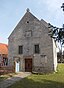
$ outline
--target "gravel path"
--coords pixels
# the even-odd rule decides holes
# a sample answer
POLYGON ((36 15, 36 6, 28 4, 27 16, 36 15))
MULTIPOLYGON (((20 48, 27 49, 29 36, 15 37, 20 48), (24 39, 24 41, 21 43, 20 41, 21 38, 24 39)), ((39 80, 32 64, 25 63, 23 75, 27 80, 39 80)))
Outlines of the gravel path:
POLYGON ((29 72, 20 72, 16 75, 13 76, 15 77, 11 77, 1 82, 0 83, 0 88, 6 88, 13 84, 17 81, 21 80, 21 79, 30 75, 32 74, 29 72))

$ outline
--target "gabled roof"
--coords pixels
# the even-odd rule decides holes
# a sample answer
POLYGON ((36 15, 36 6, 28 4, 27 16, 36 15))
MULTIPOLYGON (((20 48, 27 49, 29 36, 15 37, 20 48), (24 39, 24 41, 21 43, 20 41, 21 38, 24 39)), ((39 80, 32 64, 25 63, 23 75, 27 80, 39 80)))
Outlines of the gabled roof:
POLYGON ((28 8, 25 14, 16 26, 8 38, 9 40, 10 37, 14 32, 17 28, 20 28, 20 23, 22 26, 24 22, 28 20, 29 17, 29 20, 34 20, 34 19, 40 22, 46 27, 48 27, 47 22, 46 23, 43 19, 41 20, 40 20, 33 15, 28 8))
POLYGON ((8 54, 8 45, 6 44, 0 43, 0 54, 8 54))

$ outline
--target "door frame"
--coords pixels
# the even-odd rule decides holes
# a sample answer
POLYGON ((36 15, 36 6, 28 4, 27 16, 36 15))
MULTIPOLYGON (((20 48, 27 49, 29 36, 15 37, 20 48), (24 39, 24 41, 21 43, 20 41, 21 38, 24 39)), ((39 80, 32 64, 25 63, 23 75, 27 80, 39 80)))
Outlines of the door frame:
POLYGON ((15 67, 16 65, 15 69, 15 72, 20 72, 20 62, 19 61, 17 62, 16 60, 15 65, 16 63, 15 67))
MULTIPOLYGON (((25 72, 32 72, 32 58, 25 58, 25 72), (26 63, 27 59, 29 63, 29 60, 31 60, 31 71, 27 71, 26 67, 26 63)), ((28 67, 28 69, 29 69, 29 68, 28 67)))
POLYGON ((16 73, 16 67, 19 66, 19 67, 18 70, 19 68, 18 72, 20 72, 20 58, 18 57, 14 57, 14 69, 16 73), (18 64, 17 65, 17 63, 18 63, 18 64))

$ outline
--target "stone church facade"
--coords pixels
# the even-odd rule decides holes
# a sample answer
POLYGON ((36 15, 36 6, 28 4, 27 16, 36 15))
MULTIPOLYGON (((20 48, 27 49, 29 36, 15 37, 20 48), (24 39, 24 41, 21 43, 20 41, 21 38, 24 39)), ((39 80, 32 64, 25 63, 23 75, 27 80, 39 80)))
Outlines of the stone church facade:
POLYGON ((57 59, 56 46, 54 40, 51 38, 50 37, 48 33, 49 33, 48 25, 43 19, 41 20, 37 19, 29 10, 28 8, 27 11, 20 21, 15 28, 11 34, 8 39, 8 44, 9 44, 8 48, 9 52, 8 55, 9 61, 9 65, 14 65, 15 67, 15 71, 17 72, 21 71, 32 72, 51 72, 56 71, 57 63, 57 59))

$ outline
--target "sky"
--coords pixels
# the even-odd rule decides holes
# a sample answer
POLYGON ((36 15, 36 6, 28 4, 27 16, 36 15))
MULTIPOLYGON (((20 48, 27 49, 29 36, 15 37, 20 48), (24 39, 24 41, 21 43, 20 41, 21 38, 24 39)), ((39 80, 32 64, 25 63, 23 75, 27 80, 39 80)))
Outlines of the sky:
POLYGON ((0 0, 0 43, 4 43, 8 44, 8 38, 11 33, 19 21, 24 15, 26 13, 26 9, 29 8, 31 13, 33 13, 33 15, 34 15, 40 20, 42 19, 49 23, 50 23, 55 26, 59 27, 63 27, 62 26, 64 22, 64 13, 61 7, 62 3, 64 3, 63 1, 64 1, 64 0, 4 0, 0 0))

